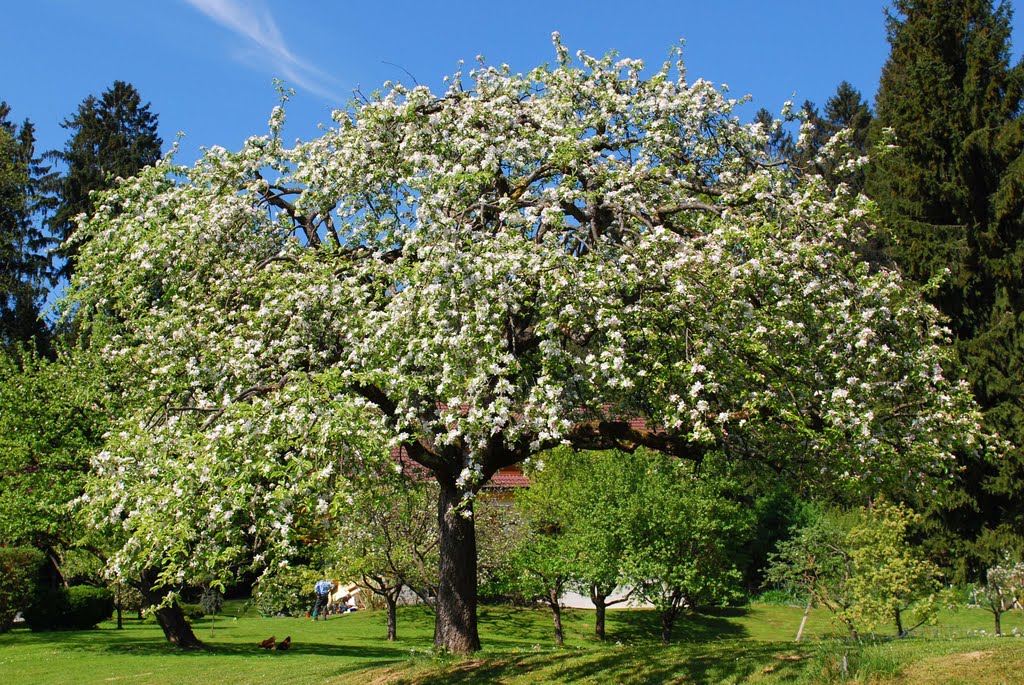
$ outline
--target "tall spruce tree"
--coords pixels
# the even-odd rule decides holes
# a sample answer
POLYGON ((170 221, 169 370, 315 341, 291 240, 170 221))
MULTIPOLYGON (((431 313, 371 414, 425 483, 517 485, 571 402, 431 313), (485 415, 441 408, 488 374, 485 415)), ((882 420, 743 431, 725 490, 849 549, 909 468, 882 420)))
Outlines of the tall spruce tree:
POLYGON ((792 136, 784 127, 781 121, 775 119, 772 113, 764 107, 756 112, 753 122, 761 124, 767 136, 763 151, 765 156, 770 162, 791 161, 794 155, 795 143, 792 136))
POLYGON ((898 145, 875 162, 869 172, 867 189, 882 210, 886 231, 886 248, 906 275, 921 283, 943 278, 932 296, 957 339, 965 372, 984 411, 989 428, 1009 438, 1018 447, 997 463, 968 462, 950 498, 932 511, 933 538, 937 548, 957 547, 976 572, 985 558, 1009 547, 1024 548, 1024 327, 1024 133, 1021 116, 1024 93, 1024 62, 1010 63, 1011 8, 1005 0, 994 7, 991 0, 894 0, 887 22, 891 54, 882 72, 873 137, 881 141, 890 128, 898 145))
MULTIPOLYGON (((72 133, 63 150, 52 154, 66 165, 66 172, 60 179, 57 190, 59 205, 51 221, 51 231, 62 241, 66 241, 75 230, 75 218, 80 214, 92 215, 91 193, 111 187, 117 177, 128 178, 160 159, 162 142, 157 132, 158 116, 150 111, 150 103, 143 104, 139 93, 131 83, 117 81, 97 99, 91 95, 85 98, 74 115, 61 124, 72 133)), ((58 272, 58 277, 69 278, 74 271, 78 247, 65 245, 59 252, 65 260, 58 272)))
POLYGON ((0 345, 8 347, 34 339, 40 352, 48 349, 48 330, 40 315, 42 301, 46 293, 45 284, 51 265, 48 249, 50 241, 41 226, 40 215, 45 210, 47 199, 41 192, 41 185, 47 177, 47 170, 35 156, 34 126, 27 119, 19 126, 8 120, 10 109, 6 102, 0 102, 0 345))
POLYGON ((841 183, 847 184, 853 192, 862 192, 864 188, 864 175, 861 170, 835 169, 832 164, 817 159, 818 154, 834 135, 845 129, 851 129, 849 144, 856 150, 866 154, 868 147, 868 133, 873 117, 867 102, 863 100, 861 93, 848 82, 842 81, 834 94, 826 102, 823 114, 812 101, 805 101, 802 107, 804 120, 813 127, 799 147, 795 149, 795 163, 804 170, 823 176, 832 188, 841 183))
MULTIPOLYGON (((862 94, 847 81, 843 81, 839 85, 834 95, 827 100, 824 109, 824 120, 831 135, 846 128, 851 131, 850 145, 859 152, 866 154, 869 148, 869 132, 873 117, 869 104, 863 99, 862 94)), ((846 182, 854 192, 863 192, 865 185, 865 175, 862 169, 844 172, 840 175, 835 169, 828 169, 828 177, 834 182, 846 182)))
POLYGON ((851 129, 853 133, 852 143, 858 149, 867 150, 869 127, 873 118, 869 105, 863 98, 861 93, 847 81, 842 81, 837 88, 835 94, 826 101, 824 115, 830 128, 833 132, 843 129, 851 129))

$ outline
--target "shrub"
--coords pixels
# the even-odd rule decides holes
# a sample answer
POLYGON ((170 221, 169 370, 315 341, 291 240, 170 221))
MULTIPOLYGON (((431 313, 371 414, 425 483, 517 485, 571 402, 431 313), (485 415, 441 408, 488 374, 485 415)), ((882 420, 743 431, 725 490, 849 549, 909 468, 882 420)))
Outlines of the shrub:
POLYGON ((70 610, 68 600, 68 592, 64 588, 40 587, 34 595, 31 604, 24 612, 26 621, 30 629, 34 631, 49 631, 61 629, 65 627, 67 616, 70 610))
POLYGON ((81 586, 74 586, 68 589, 68 597, 69 613, 67 619, 67 629, 78 630, 94 628, 101 622, 110 618, 114 609, 113 594, 107 587, 81 586))
POLYGON ((313 586, 323 575, 305 566, 295 566, 282 568, 260 579, 254 594, 255 603, 262 616, 272 616, 280 614, 290 616, 302 616, 311 608, 313 601, 313 586))
POLYGON ((802 607, 806 605, 808 598, 805 593, 791 589, 776 589, 767 590, 751 598, 752 602, 770 605, 781 606, 797 606, 802 607))
POLYGON ((28 608, 35 594, 40 570, 45 560, 43 553, 31 547, 0 547, 0 634, 9 630, 17 613, 28 608))
POLYGON ((201 604, 195 603, 178 603, 185 617, 190 621, 201 618, 207 614, 201 604))
POLYGON ((31 605, 26 612, 26 620, 32 631, 73 630, 81 630, 93 628, 102 621, 110 618, 114 608, 113 597, 109 589, 90 586, 76 586, 69 588, 45 588, 37 592, 31 605))

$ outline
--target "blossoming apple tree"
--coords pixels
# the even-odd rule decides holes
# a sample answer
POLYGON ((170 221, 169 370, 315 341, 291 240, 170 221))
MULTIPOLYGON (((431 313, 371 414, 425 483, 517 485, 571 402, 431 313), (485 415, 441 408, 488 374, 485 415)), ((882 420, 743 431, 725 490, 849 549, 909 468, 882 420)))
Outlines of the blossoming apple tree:
POLYGON ((213 147, 190 169, 167 160, 106 194, 82 230, 84 250, 69 299, 113 367, 126 376, 125 400, 138 411, 112 431, 95 466, 86 502, 125 539, 112 569, 158 567, 166 584, 221 576, 248 558, 261 565, 279 564, 328 517, 349 475, 400 446, 439 482, 440 566, 435 644, 461 654, 478 648, 473 497, 495 472, 559 443, 589 449, 648 447, 694 461, 715 450, 820 483, 914 482, 953 466, 952 450, 972 443, 978 417, 964 389, 946 379, 946 338, 934 312, 890 270, 873 268, 854 253, 871 210, 865 201, 763 157, 767 131, 740 123, 733 100, 704 80, 689 81, 676 57, 646 78, 640 62, 569 54, 556 37, 557 63, 522 74, 486 65, 451 77, 445 94, 394 84, 333 114, 334 125, 316 139, 288 146, 282 136, 284 109, 274 109, 268 135, 250 138, 237 153, 213 147))

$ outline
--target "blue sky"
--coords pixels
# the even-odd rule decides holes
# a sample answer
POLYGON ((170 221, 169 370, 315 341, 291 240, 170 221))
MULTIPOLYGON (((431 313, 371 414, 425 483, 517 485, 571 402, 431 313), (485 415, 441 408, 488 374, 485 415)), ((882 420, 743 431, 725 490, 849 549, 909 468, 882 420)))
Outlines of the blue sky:
MULTIPOLYGON (((265 133, 267 117, 277 98, 271 80, 280 77, 299 92, 289 106, 289 137, 315 136, 317 123, 328 122, 330 109, 345 105, 355 87, 370 92, 387 79, 409 81, 406 72, 440 92, 442 76, 453 71, 461 58, 470 66, 480 53, 491 63, 507 63, 518 72, 554 59, 550 36, 557 29, 568 48, 600 55, 612 49, 656 67, 680 38, 686 41, 684 56, 690 77, 728 84, 733 95, 752 94, 756 107, 778 111, 785 100, 824 102, 845 78, 872 100, 888 50, 884 27, 884 0, 761 0, 587 1, 445 2, 296 0, 274 3, 263 0, 36 0, 4 3, 8 30, 0 46, 0 97, 12 107, 15 121, 28 117, 38 126, 38 149, 62 148, 67 134, 59 125, 87 95, 102 93, 115 79, 133 82, 158 116, 166 146, 180 130, 185 133, 180 161, 192 161, 200 146, 219 145, 236 149, 247 136, 265 133)), ((1014 54, 1021 55, 1024 0, 1014 0, 1014 54)))

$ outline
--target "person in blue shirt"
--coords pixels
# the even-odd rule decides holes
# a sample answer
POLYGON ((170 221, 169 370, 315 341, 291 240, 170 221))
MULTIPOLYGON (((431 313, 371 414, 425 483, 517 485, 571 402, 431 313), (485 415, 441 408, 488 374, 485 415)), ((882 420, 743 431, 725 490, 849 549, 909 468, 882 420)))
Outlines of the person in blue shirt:
POLYGON ((329 594, 335 587, 334 583, 326 579, 322 579, 317 582, 314 587, 314 591, 316 596, 312 612, 312 619, 315 621, 321 613, 324 621, 327 617, 326 610, 329 594))

